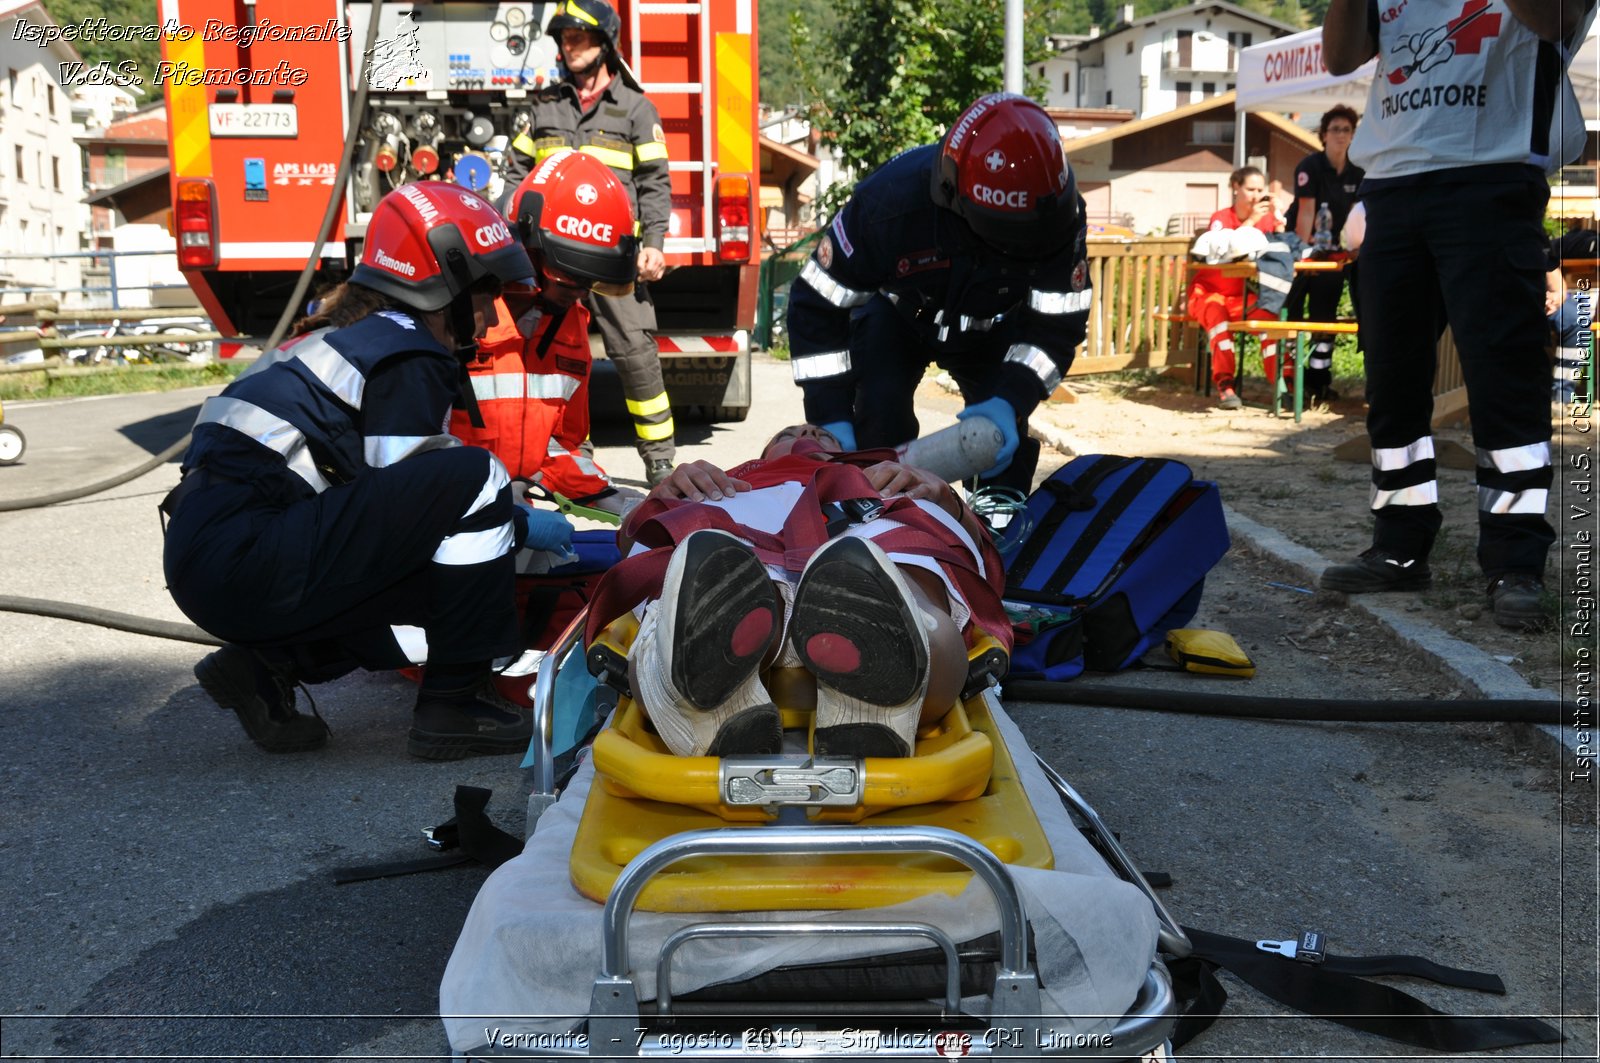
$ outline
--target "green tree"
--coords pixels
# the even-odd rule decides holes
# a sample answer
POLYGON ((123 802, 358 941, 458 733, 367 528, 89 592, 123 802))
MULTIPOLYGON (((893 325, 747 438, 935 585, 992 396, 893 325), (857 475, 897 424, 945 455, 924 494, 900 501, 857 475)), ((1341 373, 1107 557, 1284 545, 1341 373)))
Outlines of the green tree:
MULTIPOLYGON (((160 90, 153 87, 153 78, 159 58, 159 45, 156 41, 138 40, 105 40, 103 34, 70 42, 90 67, 104 61, 115 67, 123 61, 131 60, 138 64, 145 95, 142 103, 160 96, 160 90)), ((113 24, 133 26, 154 26, 159 24, 156 0, 125 0, 117 6, 117 13, 111 14, 103 0, 45 0, 43 6, 57 24, 64 26, 75 24, 92 17, 103 17, 113 24)))
POLYGON ((759 7, 759 57, 760 101, 776 109, 806 105, 813 102, 801 72, 801 62, 792 45, 791 23, 797 21, 815 34, 828 34, 838 22, 840 7, 830 0, 761 0, 759 7))
MULTIPOLYGON (((973 98, 1002 88, 1004 37, 1004 0, 858 0, 834 26, 818 28, 800 18, 791 17, 791 41, 813 105, 809 110, 814 125, 847 166, 859 173, 869 172, 908 147, 933 141, 973 98)), ((1045 43, 1039 38, 1024 61, 1038 60, 1045 43)))

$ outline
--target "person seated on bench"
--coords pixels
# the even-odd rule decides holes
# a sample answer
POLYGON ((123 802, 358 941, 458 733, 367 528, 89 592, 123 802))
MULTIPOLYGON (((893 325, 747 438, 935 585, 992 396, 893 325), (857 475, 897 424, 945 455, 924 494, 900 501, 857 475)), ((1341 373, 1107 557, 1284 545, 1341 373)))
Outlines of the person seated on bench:
POLYGON ((923 470, 897 462, 893 450, 846 452, 829 432, 811 424, 782 430, 764 447, 761 458, 725 471, 704 460, 681 464, 631 512, 618 537, 626 557, 603 576, 590 611, 590 641, 611 620, 633 608, 642 619, 629 653, 630 686, 667 747, 678 756, 778 753, 782 743, 780 716, 761 678, 767 666, 802 667, 816 677, 815 755, 910 756, 919 721, 939 718, 956 703, 967 673, 967 642, 986 632, 1010 649, 1010 626, 1000 602, 1003 568, 985 527, 949 485, 923 470))
POLYGON ((1600 258, 1600 239, 1594 230, 1575 229, 1552 241, 1545 308, 1549 322, 1556 335, 1556 348, 1553 368, 1552 401, 1562 404, 1570 403, 1576 395, 1584 364, 1588 360, 1594 305, 1592 291, 1575 288, 1568 291, 1564 282, 1561 263, 1572 261, 1590 261, 1600 258))
MULTIPOLYGON (((1187 306, 1188 314, 1205 332, 1211 353, 1211 370, 1221 409, 1240 409, 1243 403, 1237 392, 1236 363, 1232 336, 1227 326, 1230 321, 1246 319, 1275 319, 1276 315, 1258 308, 1245 315, 1245 278, 1224 276, 1220 270, 1203 269, 1195 271, 1187 306)), ((1229 175, 1234 204, 1212 214, 1206 232, 1254 227, 1266 235, 1280 231, 1281 225, 1273 211, 1271 193, 1267 192, 1264 175, 1257 167, 1244 166, 1229 175)), ((1277 342, 1262 337, 1263 370, 1269 383, 1275 379, 1277 342)), ((1292 375, 1292 366, 1285 365, 1285 376, 1292 375)))

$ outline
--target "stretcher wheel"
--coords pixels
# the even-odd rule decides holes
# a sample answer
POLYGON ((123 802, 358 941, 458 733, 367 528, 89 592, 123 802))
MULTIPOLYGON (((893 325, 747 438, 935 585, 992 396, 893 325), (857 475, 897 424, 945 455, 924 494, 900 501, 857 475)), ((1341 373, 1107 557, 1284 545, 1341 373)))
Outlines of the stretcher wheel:
POLYGON ((10 425, 0 424, 0 465, 9 465, 17 463, 22 457, 26 449, 26 440, 24 434, 18 429, 10 425))

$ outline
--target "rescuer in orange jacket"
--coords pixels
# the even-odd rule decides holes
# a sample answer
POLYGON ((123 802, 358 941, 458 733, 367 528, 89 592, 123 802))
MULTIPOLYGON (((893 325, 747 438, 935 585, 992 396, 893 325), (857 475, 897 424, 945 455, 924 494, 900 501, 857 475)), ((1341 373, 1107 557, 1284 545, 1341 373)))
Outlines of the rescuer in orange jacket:
POLYGON ((474 425, 468 411, 453 411, 450 432, 469 443, 489 448, 501 459, 513 479, 531 482, 580 502, 608 509, 607 499, 621 500, 604 471, 579 449, 589 432, 588 387, 591 359, 587 333, 590 314, 581 301, 590 290, 603 297, 629 294, 637 272, 637 227, 626 189, 602 161, 569 149, 547 157, 517 187, 507 202, 506 216, 535 264, 535 286, 524 289, 507 289, 498 301, 499 320, 479 343, 479 358, 468 367, 482 426, 474 425))

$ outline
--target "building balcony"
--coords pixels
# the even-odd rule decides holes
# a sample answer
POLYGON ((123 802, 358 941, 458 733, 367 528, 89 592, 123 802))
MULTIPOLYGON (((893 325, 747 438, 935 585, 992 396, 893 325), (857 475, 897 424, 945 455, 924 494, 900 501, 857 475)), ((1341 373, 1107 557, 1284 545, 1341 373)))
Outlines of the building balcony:
POLYGON ((1164 48, 1161 57, 1162 73, 1204 75, 1232 74, 1237 72, 1237 49, 1229 45, 1216 48, 1198 47, 1188 48, 1164 48))

